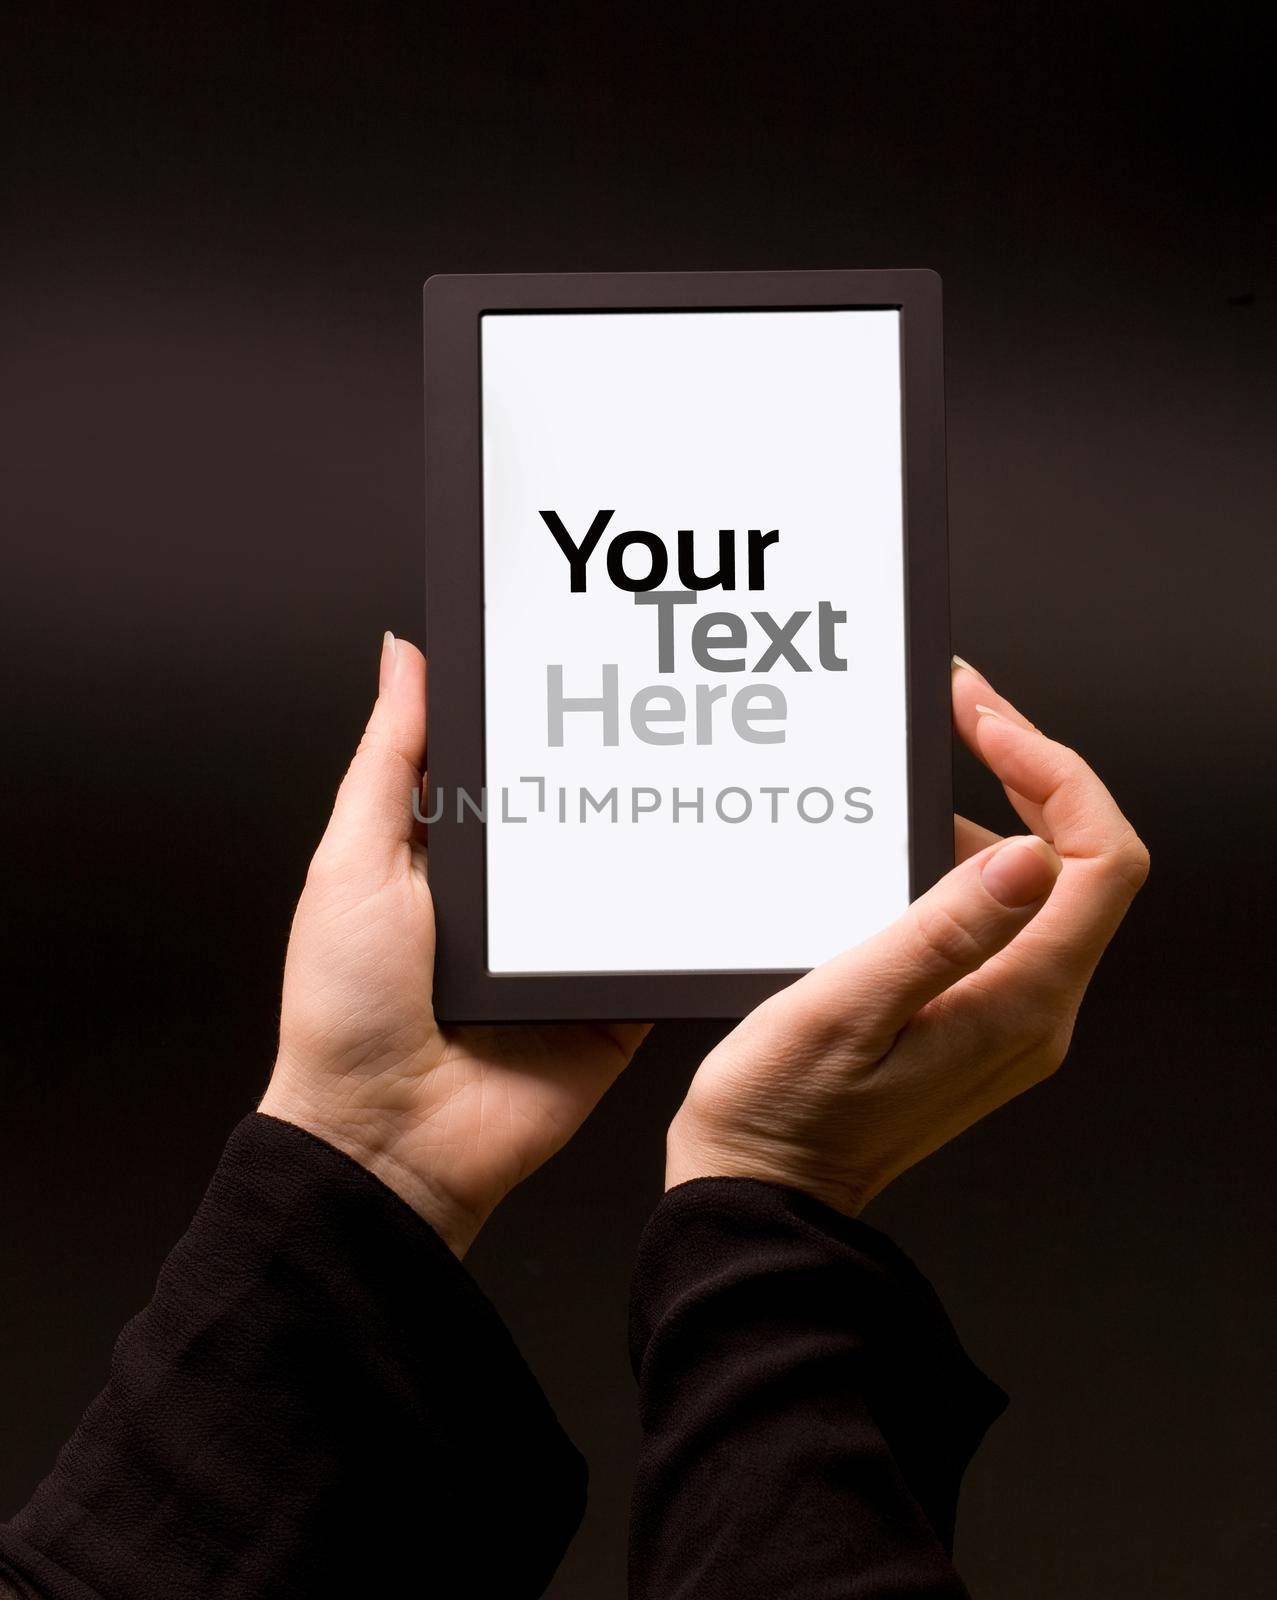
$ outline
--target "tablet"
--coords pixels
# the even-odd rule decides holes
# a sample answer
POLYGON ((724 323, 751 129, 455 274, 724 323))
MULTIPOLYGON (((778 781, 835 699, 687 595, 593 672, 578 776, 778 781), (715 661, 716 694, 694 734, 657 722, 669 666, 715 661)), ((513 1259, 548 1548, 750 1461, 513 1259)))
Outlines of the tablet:
POLYGON ((930 271, 435 276, 425 286, 429 788, 423 802, 438 930, 434 1004, 443 1021, 737 1017, 799 974, 879 930, 953 863, 940 281, 930 271))

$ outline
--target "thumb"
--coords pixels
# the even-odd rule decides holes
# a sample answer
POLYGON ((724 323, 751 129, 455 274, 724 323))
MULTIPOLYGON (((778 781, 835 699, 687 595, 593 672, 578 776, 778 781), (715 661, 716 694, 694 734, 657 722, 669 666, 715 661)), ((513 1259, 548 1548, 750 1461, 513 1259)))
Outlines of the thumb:
POLYGON ((1058 878, 1063 863, 1052 847, 1036 835, 1000 840, 956 867, 885 930, 810 972, 790 991, 794 998, 806 987, 809 1000, 822 1008, 836 1007, 844 1030, 850 1025, 859 1044, 878 1056, 921 1008, 1005 947, 1041 908, 1058 878))
POLYGON ((413 801, 425 760, 426 730, 426 662, 412 644, 387 634, 383 643, 378 697, 361 743, 342 782, 323 844, 344 859, 357 855, 372 874, 383 875, 407 849, 413 836, 413 801))

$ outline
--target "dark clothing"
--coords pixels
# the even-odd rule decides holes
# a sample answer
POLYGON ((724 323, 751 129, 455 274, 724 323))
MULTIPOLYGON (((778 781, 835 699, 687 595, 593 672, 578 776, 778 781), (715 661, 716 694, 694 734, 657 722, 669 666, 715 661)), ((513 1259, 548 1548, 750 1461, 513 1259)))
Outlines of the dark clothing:
MULTIPOLYGON (((365 1595, 535 1597, 545 1590, 583 1513, 587 1472, 493 1308, 437 1236, 394 1194, 350 1159, 294 1126, 257 1114, 237 1127, 192 1226, 163 1267, 152 1303, 120 1335, 107 1384, 27 1506, 0 1533, 0 1589, 45 1600, 174 1600, 365 1595)), ((885 1238, 795 1192, 748 1181, 710 1179, 682 1186, 661 1201, 642 1240, 631 1316, 644 1436, 634 1508, 633 1600, 814 1600, 818 1597, 963 1595, 948 1558, 960 1472, 1005 1397, 971 1367, 928 1286, 885 1238)))
POLYGON ((631 1593, 638 1600, 855 1600, 884 1596, 961 1596, 967 1593, 950 1564, 960 1475, 1007 1397, 969 1362, 928 1282, 882 1234, 796 1191, 750 1180, 707 1179, 669 1191, 645 1230, 634 1283, 631 1335, 643 1434, 631 1529, 631 1593))
POLYGON ((293 1125, 255 1114, 237 1127, 191 1227, 164 1265, 150 1306, 126 1327, 115 1348, 109 1381, 31 1501, 0 1536, 0 1553, 52 1600, 217 1600, 246 1596, 535 1595, 547 1584, 582 1514, 587 1472, 494 1310, 441 1240, 405 1203, 348 1157, 293 1125), (449 1586, 464 1571, 466 1588, 449 1586))

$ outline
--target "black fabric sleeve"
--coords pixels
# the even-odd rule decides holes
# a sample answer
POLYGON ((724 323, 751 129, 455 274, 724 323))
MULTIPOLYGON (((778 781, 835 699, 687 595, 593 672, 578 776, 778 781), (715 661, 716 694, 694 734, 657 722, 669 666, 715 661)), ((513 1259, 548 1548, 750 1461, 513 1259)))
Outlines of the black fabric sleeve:
POLYGON ((960 1476, 1007 1397, 971 1364, 926 1279, 884 1235, 796 1191, 752 1180, 702 1178, 669 1191, 641 1239, 631 1310, 631 1352, 639 1387, 643 1436, 633 1509, 630 1564, 632 1600, 872 1600, 882 1597, 955 1597, 967 1594, 950 1561, 960 1476))
POLYGON ((154 1299, 118 1338, 107 1384, 27 1506, 0 1533, 0 1565, 46 1600, 236 1600, 246 1597, 497 1595, 510 1600, 542 1594, 581 1518, 586 1470, 493 1308, 437 1235, 391 1191, 345 1155, 290 1124, 257 1114, 235 1129, 197 1216, 161 1271, 154 1299))

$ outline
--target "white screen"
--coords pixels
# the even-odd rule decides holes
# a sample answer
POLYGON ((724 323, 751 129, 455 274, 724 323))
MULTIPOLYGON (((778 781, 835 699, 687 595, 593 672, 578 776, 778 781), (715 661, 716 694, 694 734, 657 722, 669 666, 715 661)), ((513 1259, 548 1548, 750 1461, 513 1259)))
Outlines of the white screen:
MULTIPOLYGON (((806 968, 884 926, 908 904, 908 882, 899 312, 793 311, 490 314, 482 317, 488 965, 491 971, 537 973, 806 968), (609 548, 631 529, 659 536, 669 563, 656 594, 695 594, 695 601, 640 602, 609 577, 609 548), (718 570, 719 529, 734 529, 735 586, 689 591, 679 575, 678 530, 691 529, 696 571, 704 578, 718 570), (584 592, 571 590, 573 567, 541 512, 551 512, 576 547, 605 510, 597 545, 582 561, 584 592), (609 668, 616 668, 616 729, 601 710, 563 709, 560 744, 552 744, 555 701, 608 699, 609 668), (749 589, 749 529, 780 536, 755 550, 764 586, 749 589), (706 627, 699 662, 693 653, 693 627, 711 611, 741 619, 706 627), (671 689, 683 698, 685 719, 665 720, 671 689), (671 658, 660 662, 660 631, 668 624, 671 658), (784 642, 794 612, 810 612, 784 642)), ((636 581, 650 576, 655 558, 645 543, 631 541, 619 569, 636 581)))

